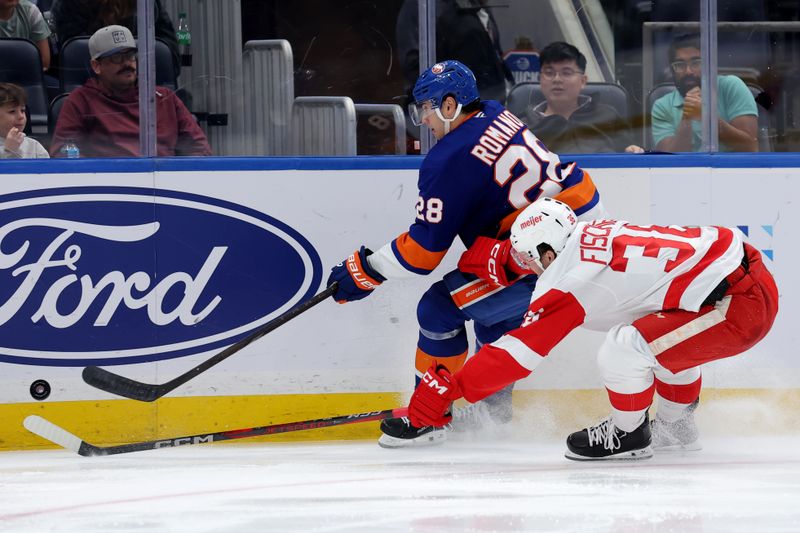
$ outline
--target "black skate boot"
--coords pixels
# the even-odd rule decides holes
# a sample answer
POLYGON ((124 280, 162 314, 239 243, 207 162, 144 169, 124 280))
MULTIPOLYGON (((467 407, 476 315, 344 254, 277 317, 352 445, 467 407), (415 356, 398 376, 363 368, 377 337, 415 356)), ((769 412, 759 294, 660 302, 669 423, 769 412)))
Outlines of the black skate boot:
POLYGON ((571 434, 567 439, 568 450, 565 455, 567 459, 578 460, 628 460, 643 459, 652 457, 650 421, 646 412, 645 418, 641 425, 632 432, 628 433, 615 427, 610 416, 596 425, 571 434))
POLYGON ((380 428, 383 433, 379 439, 378 443, 381 447, 388 448, 396 448, 418 446, 429 446, 443 443, 446 440, 448 428, 428 426, 420 428, 413 427, 407 417, 385 419, 380 423, 380 428))
POLYGON ((693 414, 700 401, 696 400, 686 408, 680 418, 673 422, 667 422, 660 418, 657 413, 651 425, 652 441, 653 449, 660 452, 665 451, 696 451, 702 449, 699 439, 699 435, 693 414))

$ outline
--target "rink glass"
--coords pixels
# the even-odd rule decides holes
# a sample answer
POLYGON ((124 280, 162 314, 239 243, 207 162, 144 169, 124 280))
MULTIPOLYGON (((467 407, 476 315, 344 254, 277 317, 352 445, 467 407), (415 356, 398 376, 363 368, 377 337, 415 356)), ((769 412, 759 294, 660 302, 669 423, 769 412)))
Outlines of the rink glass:
MULTIPOLYGON (((331 155, 399 155, 420 153, 420 131, 408 114, 410 88, 419 71, 417 56, 428 57, 429 49, 419 50, 419 31, 428 32, 427 18, 419 18, 417 2, 400 0, 334 2, 239 0, 228 2, 194 2, 187 0, 160 0, 176 30, 179 13, 185 12, 192 38, 192 66, 178 65, 177 91, 207 135, 215 156, 331 155), (322 110, 308 110, 307 97, 334 98, 325 104, 342 124, 354 120, 343 140, 325 133, 322 110), (288 46, 284 51, 267 51, 258 42, 284 40, 288 46), (311 142, 315 136, 323 137, 323 143, 311 142)), ((759 143, 762 151, 798 151, 798 85, 796 64, 800 56, 800 28, 792 3, 721 0, 650 2, 615 0, 582 3, 578 11, 572 3, 508 0, 502 3, 473 0, 453 0, 459 17, 476 16, 488 29, 486 35, 458 33, 444 18, 454 18, 444 11, 436 26, 438 39, 430 44, 437 59, 460 59, 477 71, 490 66, 470 64, 467 58, 437 56, 456 39, 464 39, 455 50, 502 56, 510 77, 505 87, 481 88, 483 96, 503 98, 515 84, 538 82, 538 51, 551 42, 562 40, 576 45, 588 59, 586 73, 589 83, 614 83, 624 88, 628 98, 627 125, 634 143, 653 150, 649 127, 649 105, 673 80, 666 47, 676 33, 700 31, 704 13, 716 14, 716 53, 703 43, 704 84, 713 74, 736 74, 749 86, 759 105, 759 143), (495 50, 479 49, 493 38, 495 50)), ((705 129, 704 146, 718 146, 705 129)), ((716 109, 708 108, 708 123, 717 121, 716 109)), ((139 68, 145 68, 150 58, 139 56, 139 68)), ((434 9, 450 2, 432 2, 434 9)))

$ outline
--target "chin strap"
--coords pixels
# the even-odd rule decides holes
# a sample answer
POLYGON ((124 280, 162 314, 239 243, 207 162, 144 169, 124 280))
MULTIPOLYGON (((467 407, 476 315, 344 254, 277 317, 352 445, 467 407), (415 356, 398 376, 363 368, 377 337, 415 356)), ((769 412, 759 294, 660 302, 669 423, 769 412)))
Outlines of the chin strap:
POLYGON ((435 110, 435 112, 439 119, 443 121, 444 125, 444 134, 447 135, 450 131, 450 125, 453 120, 461 114, 462 104, 458 103, 454 114, 452 118, 448 119, 443 116, 441 112, 441 109, 437 107, 435 110))

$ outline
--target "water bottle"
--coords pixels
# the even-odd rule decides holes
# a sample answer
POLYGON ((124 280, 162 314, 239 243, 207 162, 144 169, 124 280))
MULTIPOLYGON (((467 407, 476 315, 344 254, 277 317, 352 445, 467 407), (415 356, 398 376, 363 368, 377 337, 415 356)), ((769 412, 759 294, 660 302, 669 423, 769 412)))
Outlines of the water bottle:
POLYGON ((80 158, 80 151, 74 139, 68 139, 62 147, 60 152, 67 158, 80 158))
POLYGON ((180 12, 179 17, 177 31, 176 33, 181 57, 181 62, 182 66, 190 67, 192 63, 191 36, 187 16, 185 12, 180 12))

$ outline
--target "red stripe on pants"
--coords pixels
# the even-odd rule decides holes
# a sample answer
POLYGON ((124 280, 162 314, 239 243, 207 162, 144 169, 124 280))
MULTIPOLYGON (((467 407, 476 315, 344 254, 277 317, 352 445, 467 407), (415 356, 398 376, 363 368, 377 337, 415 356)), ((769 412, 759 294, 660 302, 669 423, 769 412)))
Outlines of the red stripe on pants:
POLYGON ((700 394, 702 378, 698 379, 692 383, 679 385, 666 383, 656 378, 655 383, 656 390, 661 397, 672 402, 683 404, 689 404, 693 402, 698 398, 700 394))
POLYGON ((649 388, 644 391, 638 393, 628 394, 620 393, 607 389, 608 394, 611 405, 616 409, 620 411, 639 411, 647 408, 652 404, 655 388, 655 382, 649 388))

